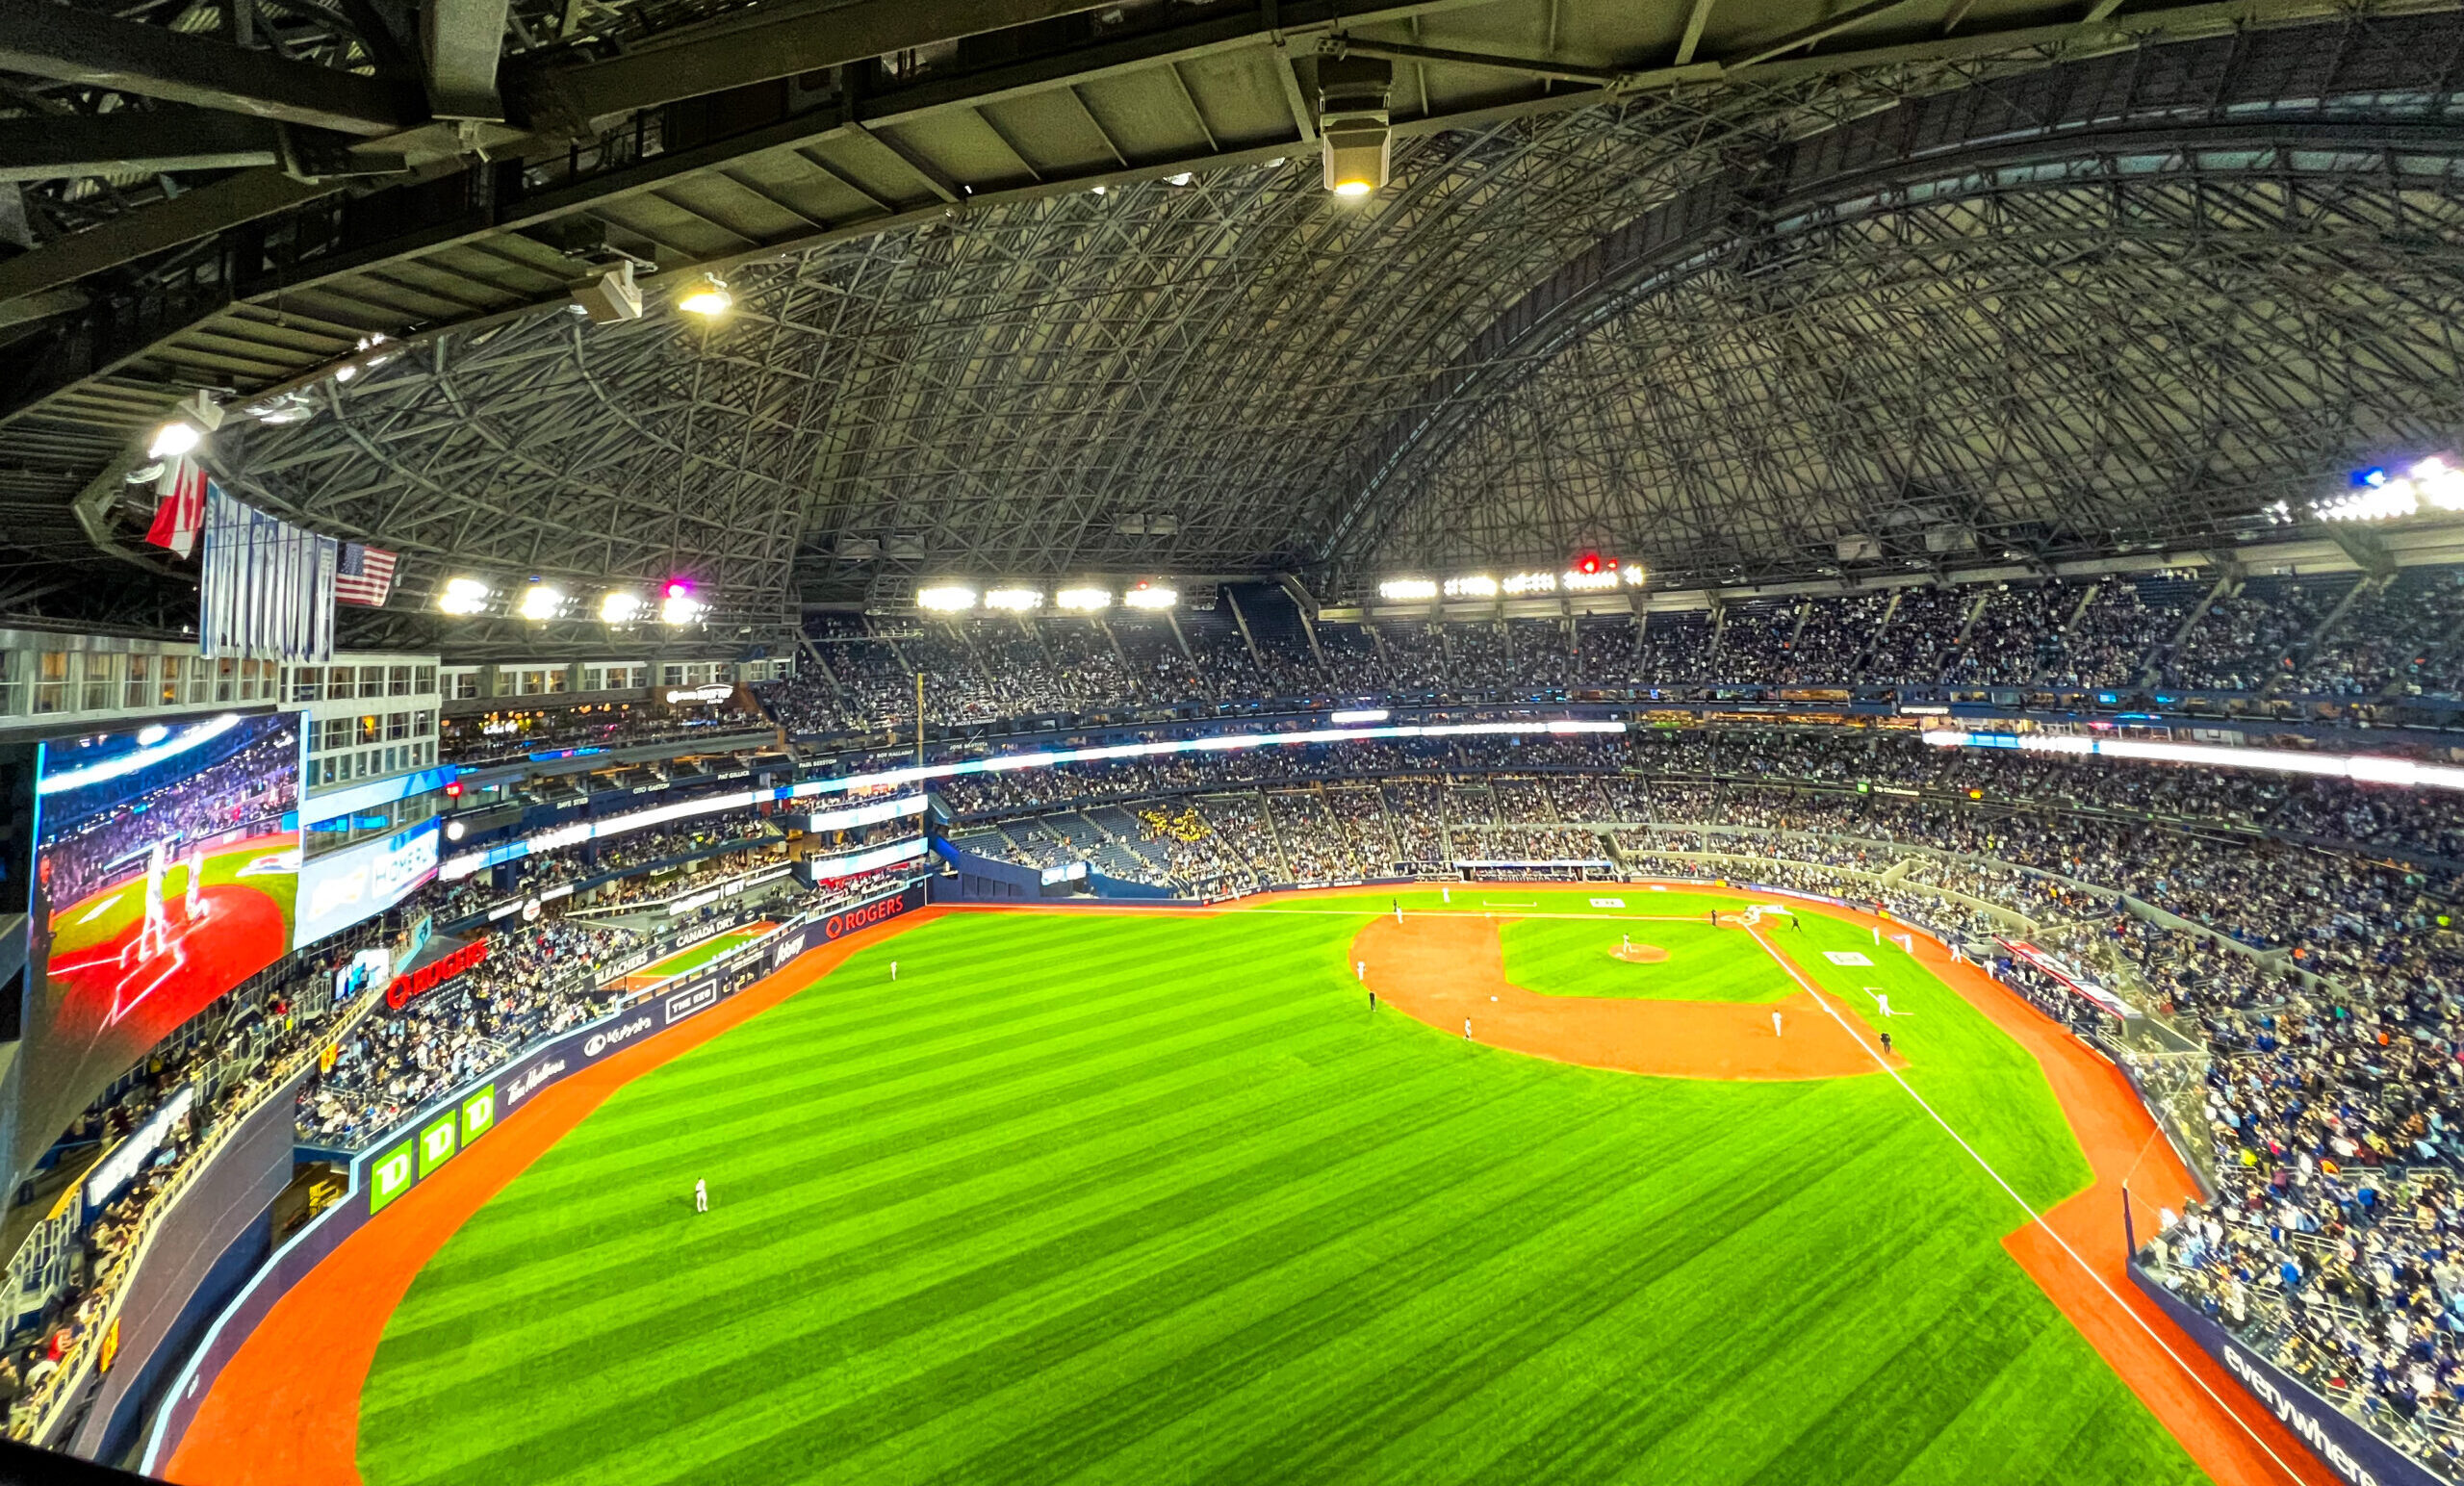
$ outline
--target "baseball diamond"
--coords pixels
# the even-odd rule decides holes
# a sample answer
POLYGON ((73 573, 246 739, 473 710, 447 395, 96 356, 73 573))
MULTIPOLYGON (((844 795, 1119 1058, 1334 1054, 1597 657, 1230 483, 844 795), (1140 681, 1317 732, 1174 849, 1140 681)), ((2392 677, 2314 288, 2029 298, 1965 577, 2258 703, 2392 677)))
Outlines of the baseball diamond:
MULTIPOLYGON (((363 1310, 290 1302, 247 1344, 169 1468, 176 1480, 257 1481, 322 1460, 386 1486, 505 1473, 540 1480, 1316 1477, 1724 1480, 1977 1479, 2019 1446, 2060 1480, 2195 1481, 2201 1473, 2133 1386, 2134 1357, 2105 1358, 2061 1317, 2096 1301, 2085 1271, 2013 1264, 2013 1237, 2100 1180, 2035 1051, 1946 981, 1938 950, 1837 968, 1815 951, 1872 941, 1855 915, 1807 905, 1796 932, 1660 922, 1537 889, 1516 918, 1430 892, 1269 899, 1215 912, 934 912, 828 966, 790 965, 760 1013, 654 1062, 524 1143, 475 1144, 451 1189, 417 1190, 321 1267, 363 1310), (1699 1047, 1684 1073, 1639 1077, 1550 1055, 1549 1011, 1586 1002, 1562 985, 1464 1039, 1447 1036, 1456 1005, 1500 984, 1506 967, 1660 974, 1695 964, 1706 995, 1798 1006, 1865 1054, 1861 1064, 1746 1071, 1699 1047), (1890 987, 1899 1053, 1886 1060, 1858 1004, 1869 983, 1890 987), (1637 929, 1682 944, 1649 973, 1605 955, 1637 929), (373 1347, 363 1390, 327 1367, 358 1330, 373 1347), (1385 1005, 1364 1012, 1354 996, 1357 957, 1385 1005), (1449 958, 1411 957, 1433 935, 1449 958)), ((1703 1033, 1641 1020, 1630 1032, 1647 1044, 1703 1033)), ((2188 1178, 2150 1160, 2136 1174, 2151 1193, 2188 1178)))

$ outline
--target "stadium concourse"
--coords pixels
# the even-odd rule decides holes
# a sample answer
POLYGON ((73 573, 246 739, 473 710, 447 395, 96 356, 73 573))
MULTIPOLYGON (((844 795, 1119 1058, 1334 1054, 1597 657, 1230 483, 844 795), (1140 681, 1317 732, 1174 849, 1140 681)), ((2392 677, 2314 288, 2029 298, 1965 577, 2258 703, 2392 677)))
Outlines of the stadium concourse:
POLYGON ((2464 1483, 2464 2, 1806 0, 22 0, 0 26, 0 1428, 10 1443, 186 1486, 846 1480, 2464 1483))

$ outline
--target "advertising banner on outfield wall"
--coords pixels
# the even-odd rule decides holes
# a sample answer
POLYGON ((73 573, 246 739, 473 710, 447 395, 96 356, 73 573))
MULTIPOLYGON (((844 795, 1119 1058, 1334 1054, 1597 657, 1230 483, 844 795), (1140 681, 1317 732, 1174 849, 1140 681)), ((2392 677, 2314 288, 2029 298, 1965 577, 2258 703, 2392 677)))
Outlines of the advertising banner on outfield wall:
POLYGON ((2133 1263, 2130 1267, 2131 1278, 2202 1348, 2341 1479, 2356 1486, 2445 1486, 2440 1478, 2317 1396, 2308 1387, 2247 1347, 2133 1263))

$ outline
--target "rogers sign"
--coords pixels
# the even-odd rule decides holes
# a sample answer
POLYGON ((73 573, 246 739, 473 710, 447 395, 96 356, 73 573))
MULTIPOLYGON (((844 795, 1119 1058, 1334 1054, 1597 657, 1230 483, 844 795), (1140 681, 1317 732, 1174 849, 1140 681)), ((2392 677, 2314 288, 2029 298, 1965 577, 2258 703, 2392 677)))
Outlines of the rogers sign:
POLYGON ((486 959, 487 941, 478 937, 438 960, 394 979, 387 988, 386 997, 389 1007, 398 1011, 416 997, 481 963, 486 959))
POLYGON ((830 915, 821 924, 823 938, 828 941, 901 915, 911 908, 910 893, 905 892, 854 907, 830 915))

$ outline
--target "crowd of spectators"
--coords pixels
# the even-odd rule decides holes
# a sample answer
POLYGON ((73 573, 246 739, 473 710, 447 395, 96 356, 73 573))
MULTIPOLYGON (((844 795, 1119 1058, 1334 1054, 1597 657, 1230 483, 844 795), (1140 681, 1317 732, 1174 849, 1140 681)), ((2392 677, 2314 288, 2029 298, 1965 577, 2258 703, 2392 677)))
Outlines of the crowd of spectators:
POLYGON ((501 1062, 527 1042, 590 1019, 605 1007, 593 968, 640 941, 631 931, 567 920, 544 919, 489 935, 482 961, 393 1015, 371 1018, 342 1042, 332 1066, 312 1077, 298 1096, 300 1139, 309 1144, 354 1148, 430 1100, 501 1062))
MULTIPOLYGON (((757 705, 744 705, 746 693, 739 691, 736 702, 678 711, 647 704, 608 703, 447 717, 440 721, 439 758, 466 767, 576 750, 609 750, 689 741, 702 737, 770 730, 775 723, 757 705)), ((519 699, 506 699, 509 708, 519 705, 519 699)))
POLYGON ((748 814, 661 826, 526 856, 511 864, 514 875, 510 885, 499 886, 491 874, 478 874, 434 887, 426 903, 440 923, 453 923, 507 901, 526 898, 563 885, 615 874, 637 872, 653 863, 709 855, 735 844, 749 848, 782 839, 780 831, 769 818, 748 814))
MULTIPOLYGON (((163 847, 167 867, 180 863, 195 847, 222 838, 279 831, 286 812, 296 810, 299 785, 299 739, 295 727, 282 726, 245 743, 226 756, 146 788, 143 779, 121 781, 111 790, 71 791, 46 809, 46 834, 40 848, 40 870, 49 901, 58 909, 77 904, 110 884, 144 877, 153 848, 163 847), (82 794, 110 793, 107 807, 74 818, 66 807, 82 794)), ((176 761, 154 765, 157 773, 181 767, 176 761)))
POLYGON ((823 662, 764 690, 771 712, 794 734, 912 733, 915 676, 924 676, 927 721, 940 726, 1155 709, 1220 708, 1263 698, 1439 700, 1545 698, 1723 683, 1815 687, 1865 684, 2088 688, 2133 687, 2154 679, 2182 688, 2354 699, 2390 693, 2453 698, 2464 693, 2464 589, 2451 570, 2417 569, 2389 580, 2263 575, 2211 595, 2208 577, 2175 573, 1734 602, 1719 611, 1656 611, 1644 615, 1433 621, 1389 618, 1315 628, 1236 625, 1220 614, 937 618, 894 623, 830 619, 814 636, 823 662))

